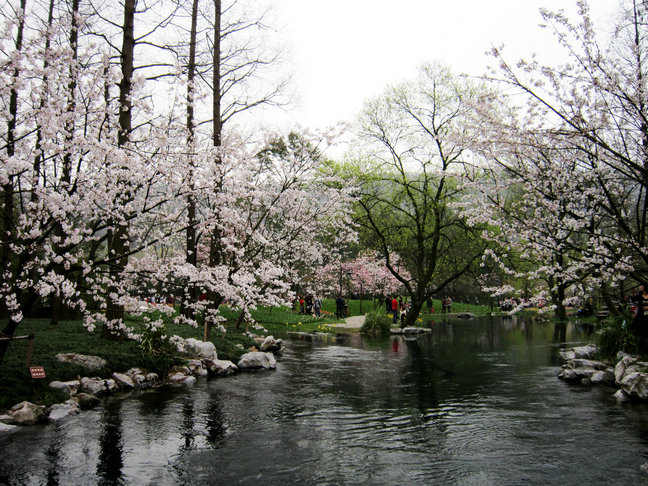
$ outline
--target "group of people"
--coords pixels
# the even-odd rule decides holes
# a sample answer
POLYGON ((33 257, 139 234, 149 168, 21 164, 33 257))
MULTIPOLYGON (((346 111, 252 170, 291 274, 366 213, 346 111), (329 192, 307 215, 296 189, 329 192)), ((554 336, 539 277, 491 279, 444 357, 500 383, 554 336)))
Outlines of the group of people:
POLYGON ((317 295, 314 296, 310 294, 304 296, 300 295, 298 296, 299 308, 299 313, 303 315, 314 315, 317 317, 321 317, 322 299, 317 295))
POLYGON ((441 299, 441 312, 444 313, 450 313, 452 308, 453 301, 451 297, 447 296, 441 299))
POLYGON ((408 302, 404 301, 402 297, 397 297, 395 296, 391 298, 388 295, 385 299, 385 304, 386 310, 388 314, 392 313, 392 321, 395 325, 400 319, 400 322, 404 322, 406 316, 410 306, 408 302))

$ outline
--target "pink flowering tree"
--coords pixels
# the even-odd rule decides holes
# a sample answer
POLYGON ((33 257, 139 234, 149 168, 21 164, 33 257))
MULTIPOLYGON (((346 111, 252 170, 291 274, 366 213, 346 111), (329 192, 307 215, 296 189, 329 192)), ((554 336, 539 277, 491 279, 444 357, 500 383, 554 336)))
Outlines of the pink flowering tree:
POLYGON ((478 149, 490 164, 475 180, 475 192, 482 192, 478 200, 468 203, 471 221, 490 224, 497 229, 484 235, 501 243, 502 252, 495 259, 508 252, 517 252, 535 264, 526 275, 544 278, 545 288, 560 317, 565 318, 564 306, 570 302, 567 289, 576 289, 586 295, 599 290, 612 310, 611 292, 622 294, 622 282, 629 277, 641 281, 648 270, 646 219, 648 214, 646 175, 646 83, 644 55, 646 44, 645 4, 638 2, 623 5, 622 18, 608 46, 601 46, 586 1, 579 1, 579 19, 574 23, 562 13, 541 11, 545 26, 553 30, 570 61, 560 65, 542 65, 537 59, 510 64, 501 50, 492 51, 501 68, 490 77, 511 98, 501 95, 499 109, 481 110, 482 138, 478 149))
MULTIPOLYGON (((235 136, 233 129, 217 148, 208 142, 212 133, 196 129, 191 138, 184 116, 185 105, 157 83, 168 75, 182 82, 173 62, 148 65, 145 56, 137 57, 139 42, 163 41, 172 22, 150 23, 158 17, 144 16, 139 24, 131 0, 122 5, 124 12, 106 7, 101 16, 90 9, 53 11, 50 21, 42 4, 14 1, 0 7, 5 28, 1 32, 0 101, 7 109, 0 112, 3 130, 0 134, 0 272, 0 314, 9 321, 1 331, 8 336, 14 335, 25 315, 38 305, 72 309, 81 314, 89 330, 98 325, 114 334, 134 336, 125 319, 127 312, 137 312, 149 291, 180 297, 214 323, 219 323, 218 306, 224 296, 244 313, 258 305, 274 305, 288 301, 298 268, 320 264, 342 240, 354 238, 349 216, 349 191, 321 173, 322 158, 315 149, 321 138, 305 134, 291 138, 286 150, 260 155, 282 137, 276 134, 259 141, 235 136), (186 231, 195 228, 198 248, 206 248, 196 263, 186 262, 186 231), (210 301, 193 300, 184 291, 190 284, 216 297, 210 301), (118 26, 132 19, 141 37, 123 35, 118 26), (170 95, 166 103, 151 103, 162 92, 170 95), (195 202, 195 216, 188 217, 187 200, 195 202), (103 29, 101 36, 88 35, 103 29), (214 244, 209 237, 220 236, 214 244)), ((194 313, 177 319, 197 326, 194 313)), ((6 350, 6 341, 0 344, 0 362, 6 350)))

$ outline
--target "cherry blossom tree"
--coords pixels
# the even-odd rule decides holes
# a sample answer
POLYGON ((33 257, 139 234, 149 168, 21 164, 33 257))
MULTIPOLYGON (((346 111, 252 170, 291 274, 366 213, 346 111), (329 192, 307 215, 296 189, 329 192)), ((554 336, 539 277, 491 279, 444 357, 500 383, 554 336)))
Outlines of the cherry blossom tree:
POLYGON ((342 261, 334 261, 316 269, 312 274, 304 278, 303 282, 311 292, 324 293, 331 295, 342 294, 344 289, 348 289, 359 294, 370 294, 374 296, 386 296, 393 295, 399 291, 402 286, 401 282, 393 276, 386 266, 383 258, 374 251, 368 251, 353 259, 342 261))
MULTIPOLYGON (((196 130, 191 138, 182 97, 170 97, 164 106, 155 106, 151 95, 174 63, 148 63, 144 47, 159 49, 177 3, 167 4, 152 24, 139 24, 131 1, 121 23, 115 20, 116 10, 81 2, 69 8, 49 9, 54 5, 13 1, 0 10, 6 27, 2 32, 3 58, 0 67, 0 103, 5 109, 0 116, 5 127, 0 146, 0 178, 3 221, 0 239, 2 281, 0 301, 9 322, 1 332, 12 337, 24 316, 35 306, 59 303, 80 313, 89 329, 99 325, 120 337, 133 333, 126 324, 124 311, 136 311, 142 304, 143 293, 152 291, 183 296, 197 312, 177 319, 194 325, 200 312, 213 322, 219 321, 217 300, 199 301, 183 293, 188 283, 245 311, 259 304, 272 305, 288 301, 298 267, 317 265, 334 253, 342 241, 354 237, 349 218, 349 190, 340 190, 320 168, 323 160, 312 147, 316 139, 309 136, 290 136, 285 150, 266 151, 283 137, 275 135, 260 142, 229 135, 218 148, 205 143, 213 135, 196 130), (185 246, 187 228, 196 228, 197 262, 187 262, 185 246), (200 236, 218 234, 218 261, 210 259, 210 240, 200 236), (189 218, 185 208, 190 193, 195 201, 196 218, 189 218), (120 24, 125 44, 119 44, 120 24)), ((0 343, 0 361, 6 351, 7 340, 0 343)))
POLYGON ((484 125, 484 155, 498 167, 487 174, 499 182, 485 191, 484 198, 470 211, 478 222, 491 221, 509 235, 505 251, 516 249, 536 262, 536 275, 542 274, 548 283, 547 289, 561 317, 565 318, 564 305, 569 302, 564 290, 575 285, 586 294, 599 288, 613 310, 608 289, 618 287, 628 275, 639 281, 647 271, 646 232, 647 211, 646 158, 645 41, 646 37, 645 4, 641 2, 621 2, 623 16, 607 48, 601 47, 585 1, 579 1, 579 20, 575 24, 561 13, 541 11, 545 25, 553 30, 571 60, 559 66, 543 65, 536 59, 513 66, 497 48, 493 52, 501 67, 491 78, 506 88, 500 98, 511 111, 493 110, 481 114, 490 122, 484 125), (507 185, 523 195, 512 208, 501 203, 502 185, 507 185))

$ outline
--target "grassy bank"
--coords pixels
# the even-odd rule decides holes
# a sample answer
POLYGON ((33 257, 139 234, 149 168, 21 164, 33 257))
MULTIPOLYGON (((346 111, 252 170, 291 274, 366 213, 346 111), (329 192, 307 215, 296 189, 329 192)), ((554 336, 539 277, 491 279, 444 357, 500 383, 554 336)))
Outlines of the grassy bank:
MULTIPOLYGON (((90 332, 78 321, 64 321, 52 327, 47 319, 23 321, 18 330, 18 335, 35 334, 31 366, 44 366, 47 375, 46 379, 32 379, 27 366, 28 340, 12 341, 0 369, 0 410, 4 410, 21 401, 26 400, 47 405, 63 401, 66 397, 46 386, 51 380, 66 381, 89 375, 108 378, 113 372, 123 372, 135 366, 164 375, 173 366, 184 362, 182 358, 162 353, 151 353, 134 341, 125 340, 116 342, 100 339, 101 329, 90 332), (96 355, 106 360, 107 366, 97 372, 88 372, 80 366, 68 363, 59 363, 54 357, 60 353, 74 353, 96 355)), ((301 314, 290 308, 261 308, 253 312, 253 317, 265 330, 248 326, 249 333, 261 335, 270 334, 281 336, 290 331, 311 332, 340 332, 330 325, 341 321, 335 318, 335 300, 326 298, 323 302, 322 317, 318 318, 301 314)), ((237 362, 241 355, 253 345, 253 339, 245 333, 246 324, 236 328, 237 313, 223 305, 221 312, 228 319, 226 335, 213 330, 211 340, 216 347, 219 358, 237 362)), ((165 327, 165 334, 203 339, 203 329, 173 324, 167 317, 165 327)), ((349 315, 361 315, 374 308, 374 303, 369 300, 348 300, 349 315)), ((489 309, 466 304, 456 304, 455 312, 485 313, 489 309)), ((127 323, 139 332, 144 330, 143 316, 129 318, 127 323)), ((440 315, 440 301, 435 301, 436 314, 422 314, 423 322, 440 315)), ((160 317, 159 313, 148 316, 154 319, 160 317)), ((378 308, 384 308, 384 302, 377 303, 378 308)))
MULTIPOLYGON (((35 334, 31 365, 45 367, 46 379, 32 379, 27 366, 28 340, 17 340, 10 343, 7 353, 0 367, 0 410, 4 410, 24 400, 47 405, 64 401, 67 397, 47 386, 50 381, 67 381, 82 376, 110 377, 113 372, 122 372, 136 366, 163 375, 175 365, 185 363, 183 358, 161 353, 153 353, 131 340, 109 341, 101 338, 101 329, 90 332, 78 321, 62 321, 56 326, 51 326, 48 319, 24 320, 18 329, 17 335, 35 334), (60 353, 75 353, 99 356, 107 362, 106 368, 91 373, 78 365, 57 362, 55 355, 60 353)), ((256 310, 254 317, 267 329, 267 333, 297 330, 306 332, 327 330, 323 324, 336 321, 333 313, 319 319, 297 314, 288 307, 256 310)), ((224 306, 221 313, 228 319, 227 332, 224 336, 216 330, 212 331, 211 341, 215 344, 219 358, 236 362, 254 343, 252 338, 245 333, 246 326, 234 327, 238 314, 224 306)), ((167 317, 165 325, 165 334, 203 340, 203 329, 173 324, 167 317)), ((127 324, 135 328, 135 332, 142 332, 145 328, 142 316, 128 317, 127 324)), ((248 330, 253 334, 267 334, 249 325, 248 330)), ((154 313, 148 317, 155 319, 160 318, 160 313, 154 313)))

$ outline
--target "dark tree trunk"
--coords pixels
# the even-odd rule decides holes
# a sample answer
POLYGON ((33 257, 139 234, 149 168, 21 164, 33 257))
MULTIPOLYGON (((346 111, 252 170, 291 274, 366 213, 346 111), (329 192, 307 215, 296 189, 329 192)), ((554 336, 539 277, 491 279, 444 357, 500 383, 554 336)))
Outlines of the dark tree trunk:
MULTIPOLYGON (((196 46, 198 10, 199 0, 193 0, 191 28, 189 50, 188 75, 187 100, 187 120, 188 146, 193 148, 195 132, 194 111, 194 82, 196 67, 196 46)), ((193 193, 194 188, 193 177, 193 161, 190 161, 190 166, 189 183, 190 189, 187 199, 187 215, 186 246, 186 262, 195 267, 197 266, 197 242, 196 227, 197 223, 196 214, 197 209, 195 196, 193 193)), ((184 316, 191 319, 195 319, 195 313, 193 306, 197 299, 197 289, 195 285, 189 284, 181 307, 181 311, 184 316)))
MULTIPOLYGON (((15 263, 16 256, 11 247, 11 241, 15 238, 14 213, 15 209, 14 202, 14 180, 11 176, 7 183, 2 185, 2 229, 0 251, 0 270, 4 272, 9 270, 15 263)), ((15 134, 18 109, 18 92, 17 85, 20 74, 17 68, 13 73, 9 104, 9 120, 7 124, 7 141, 6 148, 8 157, 13 157, 15 153, 15 134)), ((1 333, 6 337, 10 337, 14 335, 20 321, 13 318, 14 314, 7 309, 4 299, 0 299, 0 312, 9 316, 9 321, 1 333)), ((22 51, 25 15, 21 15, 17 30, 15 46, 17 51, 22 51)), ((10 341, 0 341, 0 362, 1 364, 10 341)), ((26 9, 26 0, 21 0, 20 7, 23 14, 26 9)), ((16 289, 17 303, 22 300, 21 292, 16 289)))
MULTIPOLYGON (((132 80, 134 68, 134 49, 135 45, 134 32, 134 23, 136 7, 136 0, 125 0, 124 5, 123 39, 121 54, 121 62, 122 76, 119 88, 119 120, 118 143, 119 147, 125 147, 129 142, 132 129, 132 80)), ((122 277, 122 272, 128 263, 129 237, 129 228, 127 223, 120 222, 115 224, 111 237, 108 244, 109 255, 114 255, 109 264, 109 274, 112 282, 118 282, 122 277)), ((108 321, 122 320, 125 313, 124 306, 110 295, 118 292, 117 285, 108 287, 108 294, 106 314, 108 321)), ((122 195, 123 201, 127 201, 132 196, 126 187, 122 195)), ((115 334, 104 327, 102 336, 109 337, 115 334)), ((123 181, 125 185, 129 182, 123 181)))
MULTIPOLYGON (((221 76, 220 72, 221 60, 221 51, 220 47, 221 35, 221 0, 214 0, 215 17, 214 21, 213 74, 213 83, 212 87, 213 103, 212 109, 213 125, 213 146, 217 148, 221 146, 222 142, 222 124, 221 101, 221 76)), ((215 228, 212 233, 210 243, 209 265, 214 267, 220 264, 222 260, 221 249, 221 237, 219 229, 215 228)), ((209 290, 208 295, 209 306, 215 312, 223 298, 214 292, 209 290)), ((211 338, 211 328, 213 324, 209 319, 205 319, 204 340, 207 341, 211 338)))

